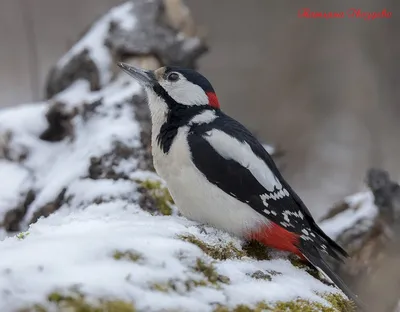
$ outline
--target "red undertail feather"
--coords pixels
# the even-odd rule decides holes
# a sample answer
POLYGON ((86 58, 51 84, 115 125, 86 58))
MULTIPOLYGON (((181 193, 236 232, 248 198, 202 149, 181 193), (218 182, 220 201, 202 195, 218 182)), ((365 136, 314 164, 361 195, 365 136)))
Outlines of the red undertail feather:
POLYGON ((295 254, 304 259, 302 254, 297 246, 299 242, 300 237, 296 234, 288 231, 282 227, 272 222, 259 228, 255 231, 250 233, 249 238, 257 241, 267 246, 280 250, 291 252, 295 254))
POLYGON ((213 107, 214 108, 220 108, 220 105, 217 97, 215 93, 213 92, 208 92, 206 93, 209 101, 209 105, 213 107))
MULTIPOLYGON (((272 222, 268 224, 264 225, 256 230, 251 232, 247 237, 249 239, 253 239, 267 246, 275 248, 279 250, 287 251, 295 254, 312 265, 314 267, 320 270, 353 301, 354 301, 361 311, 369 311, 364 304, 349 288, 341 279, 330 267, 321 256, 318 246, 314 245, 317 243, 311 241, 302 239, 298 234, 287 231, 286 229, 272 222)), ((340 249, 336 243, 334 243, 327 246, 328 251, 335 247, 340 249)), ((332 252, 333 256, 335 254, 333 250, 332 252)))

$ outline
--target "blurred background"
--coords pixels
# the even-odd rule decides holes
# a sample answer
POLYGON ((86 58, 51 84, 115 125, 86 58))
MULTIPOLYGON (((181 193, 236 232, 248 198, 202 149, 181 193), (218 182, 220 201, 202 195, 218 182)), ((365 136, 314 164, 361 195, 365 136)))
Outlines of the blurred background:
MULTIPOLYGON (((366 171, 371 165, 387 169, 396 181, 400 178, 398 134, 400 130, 399 77, 399 60, 400 2, 392 0, 334 1, 321 3, 317 1, 293 1, 239 0, 188 0, 187 2, 197 24, 204 26, 211 50, 200 60, 199 68, 213 84, 224 110, 242 122, 264 141, 279 146, 286 151, 284 174, 317 217, 321 216, 332 204, 361 189, 366 171), (309 8, 313 11, 346 11, 352 7, 368 12, 387 10, 393 13, 390 19, 365 20, 360 18, 328 19, 312 19, 298 18, 298 10, 302 8, 309 8)), ((44 96, 45 79, 49 70, 95 19, 122 0, 0 0, 0 107, 41 100, 44 96)))

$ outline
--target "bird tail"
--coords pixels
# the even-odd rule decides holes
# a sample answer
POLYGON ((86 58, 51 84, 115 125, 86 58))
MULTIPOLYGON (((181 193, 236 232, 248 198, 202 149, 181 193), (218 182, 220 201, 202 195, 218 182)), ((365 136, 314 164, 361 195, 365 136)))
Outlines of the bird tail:
POLYGON ((338 244, 336 242, 323 232, 321 228, 314 222, 313 227, 315 232, 317 233, 319 237, 323 239, 330 248, 327 250, 329 254, 337 260, 341 262, 343 262, 343 258, 348 258, 349 256, 347 252, 338 244))
POLYGON ((347 297, 354 302, 357 307, 362 311, 368 311, 364 303, 359 299, 357 295, 353 293, 343 280, 333 271, 325 260, 321 256, 319 252, 314 245, 310 245, 307 241, 301 240, 298 247, 304 258, 313 266, 319 271, 323 273, 323 275, 327 277, 339 288, 340 288, 347 297))

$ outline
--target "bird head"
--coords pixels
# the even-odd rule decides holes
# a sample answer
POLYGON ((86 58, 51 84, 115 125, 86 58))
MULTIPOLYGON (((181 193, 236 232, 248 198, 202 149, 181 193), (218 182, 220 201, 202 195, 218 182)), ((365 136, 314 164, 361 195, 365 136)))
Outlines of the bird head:
MULTIPOLYGON (((118 63, 119 67, 139 82, 145 89, 149 98, 149 102, 152 102, 152 99, 158 99, 158 102, 163 102, 170 110, 177 106, 183 107, 206 106, 212 109, 220 109, 219 102, 211 83, 201 74, 194 70, 183 68, 166 66, 153 71, 137 68, 124 63, 118 63)), ((151 104, 149 109, 152 109, 151 104)))

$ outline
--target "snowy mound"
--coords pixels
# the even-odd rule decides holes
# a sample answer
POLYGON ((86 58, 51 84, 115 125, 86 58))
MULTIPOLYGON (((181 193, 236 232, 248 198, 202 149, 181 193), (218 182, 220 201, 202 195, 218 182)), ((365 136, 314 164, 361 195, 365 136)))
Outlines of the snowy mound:
POLYGON ((197 225, 181 217, 154 216, 142 210, 136 205, 123 200, 114 200, 107 203, 85 205, 80 209, 63 209, 31 226, 29 231, 3 241, 0 246, 2 257, 0 264, 1 311, 16 311, 21 308, 31 307, 37 304, 46 311, 52 307, 77 307, 87 305, 103 307, 110 306, 131 306, 133 310, 111 310, 117 311, 228 311, 239 306, 257 307, 289 306, 288 301, 297 302, 297 307, 314 305, 316 311, 330 303, 320 297, 336 302, 340 298, 335 289, 324 284, 302 269, 294 267, 289 260, 279 259, 259 261, 249 257, 241 247, 240 242, 224 233, 206 228, 207 234, 201 234, 197 225))
POLYGON ((287 258, 271 259, 267 252, 261 259, 242 248, 242 242, 222 232, 207 228, 207 234, 200 234, 199 225, 177 216, 171 199, 162 182, 150 169, 144 170, 146 157, 141 154, 141 129, 131 102, 126 101, 135 95, 141 99, 141 90, 133 80, 123 74, 100 92, 90 92, 85 81, 78 82, 49 102, 22 106, 0 112, 1 132, 10 134, 4 144, 5 158, 1 165, 5 188, 0 192, 3 216, 14 216, 15 209, 24 214, 17 228, 24 229, 41 215, 51 215, 31 225, 28 230, 0 242, 0 286, 1 292, 0 311, 13 311, 38 305, 46 311, 52 307, 70 307, 78 309, 80 305, 97 306, 107 311, 108 306, 129 306, 141 311, 160 311, 167 309, 178 311, 229 311, 237 306, 260 307, 311 306, 317 311, 333 302, 345 302, 335 287, 328 286, 308 273, 304 268, 295 267, 287 258), (71 119, 71 133, 60 141, 52 142, 43 139, 49 128, 46 116, 55 103, 64 103, 64 111, 73 110, 77 103, 91 103, 86 112, 80 108, 71 119))
MULTIPOLYGON (((163 27, 155 23, 166 23, 167 18, 148 18, 166 12, 181 1, 133 1, 118 7, 97 22, 82 39, 57 63, 50 76, 48 86, 49 99, 43 102, 25 105, 0 111, 0 220, 3 239, 0 243, 0 311, 103 311, 122 312, 145 311, 303 311, 345 311, 350 305, 337 288, 322 281, 314 271, 293 259, 280 256, 260 246, 245 243, 223 232, 201 226, 179 216, 165 185, 153 171, 149 142, 149 117, 143 90, 127 75, 113 71, 111 64, 129 59, 131 63, 156 65, 174 57, 174 63, 189 66, 199 55, 200 38, 188 36, 181 28, 189 23, 177 23, 177 27, 163 27), (141 43, 144 35, 154 44, 145 48, 141 43), (135 44, 138 39, 143 52, 135 44)), ((187 18, 187 10, 182 9, 183 17, 187 18)))

